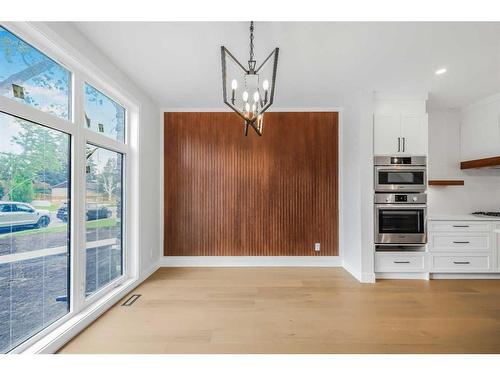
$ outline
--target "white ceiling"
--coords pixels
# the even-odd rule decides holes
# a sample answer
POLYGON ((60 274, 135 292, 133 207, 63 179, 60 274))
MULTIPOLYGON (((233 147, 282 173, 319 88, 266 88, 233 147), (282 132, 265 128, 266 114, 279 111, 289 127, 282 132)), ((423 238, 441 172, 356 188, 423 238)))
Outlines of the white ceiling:
MULTIPOLYGON (((321 108, 342 106, 346 97, 360 90, 415 93, 429 92, 431 106, 455 108, 500 91, 500 23, 415 23, 380 23, 256 22, 255 27, 256 58, 261 61, 276 45, 280 48, 275 106, 282 108, 321 108), (449 71, 440 77, 435 75, 434 70, 445 66, 449 71)), ((248 60, 248 22, 191 22, 140 23, 126 22, 76 22, 76 27, 104 53, 162 108, 222 108, 221 97, 220 45, 224 45, 242 61, 248 60)))

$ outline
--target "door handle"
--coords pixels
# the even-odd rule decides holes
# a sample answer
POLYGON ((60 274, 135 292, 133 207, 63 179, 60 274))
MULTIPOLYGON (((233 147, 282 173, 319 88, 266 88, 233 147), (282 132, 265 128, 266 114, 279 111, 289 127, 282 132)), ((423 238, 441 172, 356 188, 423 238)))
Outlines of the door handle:
POLYGON ((400 152, 401 148, 401 137, 398 137, 398 152, 400 152))
POLYGON ((411 262, 409 261, 393 261, 393 263, 398 264, 408 264, 411 262))
POLYGON ((455 261, 453 263, 458 265, 459 264, 464 264, 462 265, 469 264, 471 263, 468 261, 455 261))
POLYGON ((453 243, 458 244, 468 244, 471 242, 469 241, 453 241, 453 243))

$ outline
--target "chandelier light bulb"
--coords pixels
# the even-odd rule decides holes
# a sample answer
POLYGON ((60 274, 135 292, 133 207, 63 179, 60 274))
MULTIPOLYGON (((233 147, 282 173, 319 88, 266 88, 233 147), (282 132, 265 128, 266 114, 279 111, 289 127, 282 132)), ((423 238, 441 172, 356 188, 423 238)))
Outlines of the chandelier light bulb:
POLYGON ((263 88, 266 92, 269 88, 269 82, 267 79, 263 81, 263 88))
POLYGON ((257 104, 253 103, 252 108, 252 112, 255 113, 256 111, 256 105, 257 104))
POLYGON ((259 92, 257 91, 256 90, 253 96, 254 101, 257 102, 259 101, 259 92))
POLYGON ((231 85, 232 90, 236 90, 238 85, 237 80, 235 79, 233 79, 231 85))
POLYGON ((248 101, 248 96, 249 96, 247 91, 244 91, 242 95, 243 101, 246 102, 248 101))
POLYGON ((250 107, 249 103, 246 103, 245 106, 245 111, 248 112, 249 112, 250 108, 250 107))

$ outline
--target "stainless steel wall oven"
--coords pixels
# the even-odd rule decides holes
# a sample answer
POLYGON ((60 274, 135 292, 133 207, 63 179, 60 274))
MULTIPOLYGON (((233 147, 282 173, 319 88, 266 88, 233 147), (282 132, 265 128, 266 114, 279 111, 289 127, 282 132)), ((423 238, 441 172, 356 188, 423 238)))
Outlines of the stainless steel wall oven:
POLYGON ((375 192, 393 192, 397 191, 416 192, 425 192, 427 184, 426 156, 411 156, 407 157, 395 156, 376 156, 374 160, 375 166, 375 192))
POLYGON ((404 193, 382 194, 375 194, 375 244, 425 244, 427 240, 426 215, 427 215, 426 198, 426 194, 422 193, 404 193))

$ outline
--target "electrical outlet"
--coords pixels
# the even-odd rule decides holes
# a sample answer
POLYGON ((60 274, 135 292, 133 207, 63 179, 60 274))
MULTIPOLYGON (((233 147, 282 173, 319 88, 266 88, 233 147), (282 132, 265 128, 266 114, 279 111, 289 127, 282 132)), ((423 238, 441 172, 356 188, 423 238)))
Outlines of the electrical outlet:
POLYGON ((320 243, 315 243, 314 247, 314 251, 319 252, 320 250, 320 243))

